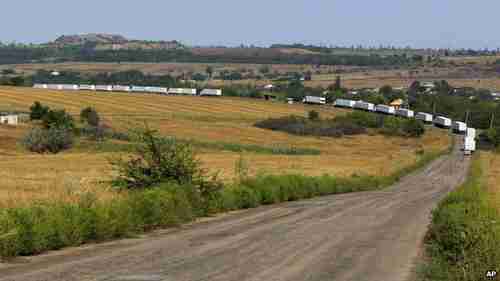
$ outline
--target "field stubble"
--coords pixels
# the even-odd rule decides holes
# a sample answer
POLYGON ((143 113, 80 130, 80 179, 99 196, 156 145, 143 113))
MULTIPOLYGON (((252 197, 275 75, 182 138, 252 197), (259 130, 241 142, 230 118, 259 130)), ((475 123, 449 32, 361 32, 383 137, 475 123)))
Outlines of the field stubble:
MULTIPOLYGON (((256 121, 271 117, 278 117, 292 114, 304 116, 311 109, 318 110, 323 118, 331 118, 346 111, 325 107, 316 107, 267 102, 259 100, 232 98, 213 99, 196 97, 93 93, 75 92, 58 92, 25 88, 1 87, 0 92, 0 105, 26 112, 35 100, 56 108, 64 108, 77 117, 82 107, 93 106, 102 115, 104 122, 123 130, 132 124, 144 125, 144 121, 163 134, 199 141, 220 142, 266 146, 284 146, 321 150, 321 155, 296 156, 233 152, 203 149, 198 156, 210 173, 219 172, 223 180, 230 181, 235 177, 235 165, 241 158, 248 163, 250 176, 262 173, 298 173, 308 175, 320 175, 327 174, 340 176, 361 175, 388 175, 415 162, 418 156, 417 151, 423 150, 427 152, 443 150, 449 146, 451 140, 440 130, 431 130, 421 139, 364 135, 334 139, 326 138, 294 136, 284 133, 260 129, 253 126, 256 121)), ((72 198, 80 192, 95 191, 102 198, 117 195, 104 184, 114 174, 107 160, 117 153, 85 153, 73 150, 57 155, 42 155, 26 154, 16 143, 30 127, 24 125, 17 128, 0 126, 1 137, 0 150, 2 157, 0 164, 0 196, 2 204, 17 204, 39 199, 62 197, 72 198)))

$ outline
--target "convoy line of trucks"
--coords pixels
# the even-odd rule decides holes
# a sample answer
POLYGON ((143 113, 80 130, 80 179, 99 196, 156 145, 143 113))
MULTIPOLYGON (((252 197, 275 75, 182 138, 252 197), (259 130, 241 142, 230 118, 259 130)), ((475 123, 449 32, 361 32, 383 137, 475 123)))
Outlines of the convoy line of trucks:
MULTIPOLYGON (((93 85, 83 84, 79 85, 73 84, 34 84, 33 88, 40 89, 62 90, 81 91, 95 91, 118 92, 125 92, 148 93, 180 95, 197 95, 198 93, 197 89, 187 88, 171 88, 152 86, 138 86, 116 85, 93 85)), ((199 94, 201 96, 222 96, 222 89, 202 89, 199 94)))

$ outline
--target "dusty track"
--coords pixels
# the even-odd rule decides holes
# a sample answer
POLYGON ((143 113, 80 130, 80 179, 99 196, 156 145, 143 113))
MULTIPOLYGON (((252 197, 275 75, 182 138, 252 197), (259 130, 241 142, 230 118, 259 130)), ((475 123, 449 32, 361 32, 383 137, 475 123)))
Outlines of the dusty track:
POLYGON ((108 281, 129 280, 140 281, 173 280, 177 281, 192 280, 293 280, 302 281, 307 280, 400 281, 409 279, 431 216, 430 211, 445 194, 456 187, 464 180, 469 163, 456 148, 452 155, 440 158, 421 171, 406 177, 396 185, 384 191, 347 194, 289 203, 230 214, 191 225, 141 238, 66 250, 42 256, 30 258, 16 264, 0 265, 0 281, 42 281, 97 280, 108 281))

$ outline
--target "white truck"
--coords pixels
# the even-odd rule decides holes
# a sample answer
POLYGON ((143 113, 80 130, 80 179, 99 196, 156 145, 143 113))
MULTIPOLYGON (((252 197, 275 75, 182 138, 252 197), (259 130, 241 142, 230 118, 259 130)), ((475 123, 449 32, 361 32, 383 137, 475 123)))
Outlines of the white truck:
POLYGON ((33 88, 40 89, 46 89, 48 88, 47 84, 35 84, 34 83, 33 88))
POLYGON ((475 139, 477 135, 476 133, 476 129, 474 128, 467 128, 466 137, 469 137, 475 139))
POLYGON ((474 138, 470 137, 465 137, 464 142, 464 154, 467 155, 471 155, 476 149, 476 142, 474 138))
POLYGON ((368 111, 374 112, 375 110, 375 106, 374 104, 362 101, 357 101, 354 106, 354 108, 363 110, 368 111))
POLYGON ((200 92, 200 96, 222 96, 222 90, 220 89, 204 89, 200 92))
POLYGON ((433 121, 433 115, 428 113, 422 112, 418 112, 415 117, 416 119, 424 122, 425 123, 432 123, 433 121))
POLYGON ((176 95, 195 95, 197 94, 197 90, 196 89, 184 88, 169 88, 167 94, 176 95))
POLYGON ((452 124, 452 120, 448 118, 441 116, 436 116, 433 121, 435 126, 443 128, 451 128, 452 124))
POLYGON ((117 85, 113 85, 112 87, 112 91, 121 92, 129 92, 131 91, 131 87, 129 86, 117 85))
POLYGON ((147 87, 145 87, 146 92, 160 94, 168 94, 168 88, 163 87, 149 86, 147 87))
POLYGON ((325 97, 309 96, 305 96, 303 100, 303 103, 309 104, 313 104, 324 105, 326 104, 326 99, 325 97))
POLYGON ((96 86, 94 85, 83 84, 79 85, 80 90, 96 91, 94 90, 96 90, 96 86))
POLYGON ((110 85, 96 85, 95 87, 96 91, 109 91, 109 92, 113 90, 113 87, 110 85))
POLYGON ((339 107, 354 108, 354 106, 356 102, 352 100, 342 99, 336 99, 334 103, 334 106, 339 107))
POLYGON ((376 106, 376 112, 377 112, 390 115, 395 115, 396 111, 394 107, 381 104, 380 104, 376 106))
POLYGON ((454 121, 452 125, 452 129, 454 133, 459 134, 465 134, 467 131, 467 124, 463 122, 458 121, 454 121))
POLYGON ((407 109, 406 109, 401 108, 396 110, 396 115, 399 116, 407 118, 413 118, 414 116, 414 111, 407 109))

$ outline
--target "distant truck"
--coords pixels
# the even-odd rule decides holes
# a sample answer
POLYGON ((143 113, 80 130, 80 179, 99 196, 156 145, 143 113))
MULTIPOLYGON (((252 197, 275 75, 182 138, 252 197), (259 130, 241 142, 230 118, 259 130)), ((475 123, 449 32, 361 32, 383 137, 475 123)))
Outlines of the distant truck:
POLYGON ((167 94, 172 95, 195 95, 197 94, 197 90, 196 89, 188 88, 169 88, 167 92, 167 94))
POLYGON ((458 121, 454 121, 452 125, 452 129, 454 133, 459 134, 466 134, 467 130, 467 124, 463 122, 458 121))
POLYGON ((435 125, 436 126, 442 128, 451 128, 452 124, 452 120, 448 118, 441 116, 437 116, 433 121, 435 125))
POLYGON ((222 90, 220 89, 204 89, 200 92, 200 96, 222 96, 222 90))
POLYGON ((402 117, 409 118, 413 118, 414 116, 414 111, 407 109, 403 109, 401 108, 396 110, 396 115, 402 117))
POLYGON ((334 106, 338 107, 353 108, 356 102, 352 100, 342 99, 338 99, 334 101, 334 106))
POLYGON ((311 96, 307 96, 303 98, 303 103, 309 104, 313 104, 324 105, 326 104, 326 98, 324 97, 311 96))
POLYGON ((362 101, 357 101, 354 106, 354 108, 363 110, 368 111, 374 112, 375 110, 375 106, 374 104, 362 101))
POLYGON ((431 124, 433 121, 433 115, 428 113, 422 112, 418 112, 415 117, 415 119, 422 121, 425 123, 431 124))
POLYGON ((476 141, 474 138, 470 137, 465 137, 464 142, 464 154, 467 155, 471 155, 476 149, 476 141))
POLYGON ((394 107, 380 104, 375 107, 376 112, 377 112, 389 115, 395 115, 396 111, 394 107))

